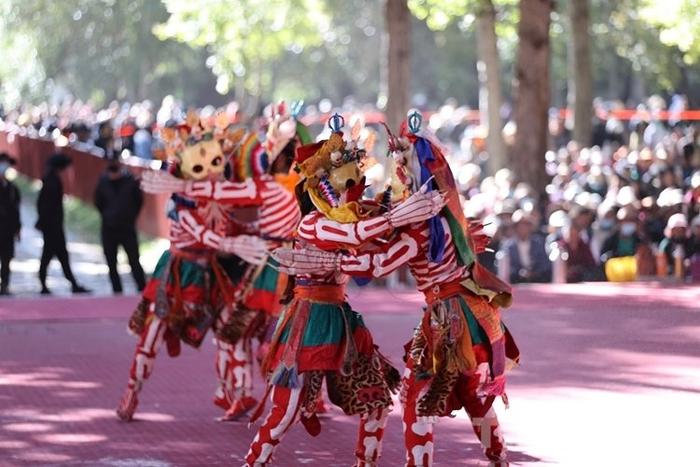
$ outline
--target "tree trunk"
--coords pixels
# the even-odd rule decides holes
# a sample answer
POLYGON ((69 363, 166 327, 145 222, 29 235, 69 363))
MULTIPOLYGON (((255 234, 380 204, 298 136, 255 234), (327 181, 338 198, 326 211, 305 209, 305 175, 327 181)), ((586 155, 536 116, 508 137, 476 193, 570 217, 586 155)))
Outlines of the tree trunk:
POLYGON ((386 110, 386 120, 392 131, 397 131, 408 110, 409 104, 410 66, 411 17, 406 0, 386 0, 385 15, 386 28, 388 35, 388 74, 387 78, 388 84, 388 94, 386 110))
POLYGON ((550 102, 550 43, 549 39, 550 17, 554 4, 553 0, 520 0, 520 20, 518 26, 519 43, 513 92, 515 107, 515 117, 517 129, 514 149, 510 166, 521 181, 528 183, 539 193, 544 194, 548 179, 545 169, 545 155, 547 148, 548 126, 548 109, 550 102))
POLYGON ((590 21, 589 0, 571 0, 569 11, 571 28, 569 56, 569 74, 568 107, 573 110, 573 139, 584 146, 590 146, 592 133, 593 100, 592 91, 592 65, 591 61, 589 25, 590 21))
POLYGON ((506 153, 505 144, 502 134, 503 125, 500 114, 502 103, 501 76, 501 69, 495 29, 496 12, 492 0, 481 0, 476 21, 477 48, 478 58, 477 67, 479 82, 479 107, 481 115, 481 124, 489 129, 486 144, 489 157, 489 169, 493 173, 506 165, 506 153))

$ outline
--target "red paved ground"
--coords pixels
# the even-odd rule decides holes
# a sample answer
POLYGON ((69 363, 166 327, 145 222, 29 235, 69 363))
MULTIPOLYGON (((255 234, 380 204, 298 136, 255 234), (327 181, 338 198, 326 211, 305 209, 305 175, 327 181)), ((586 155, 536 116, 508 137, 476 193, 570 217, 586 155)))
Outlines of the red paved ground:
MULTIPOLYGON (((694 450, 700 413, 700 293, 696 287, 664 288, 654 284, 612 285, 532 286, 518 289, 515 307, 504 315, 523 352, 523 365, 510 375, 510 410, 498 407, 514 465, 623 466, 699 465, 694 450)), ((154 374, 144 390, 138 421, 130 424, 119 423, 112 413, 126 382, 128 365, 135 341, 123 331, 135 297, 0 300, 0 465, 176 466, 237 465, 254 433, 244 424, 224 424, 213 421, 220 412, 209 402, 214 388, 213 347, 207 344, 200 352, 187 349, 179 359, 159 358, 154 374)), ((352 291, 351 301, 364 315, 382 348, 400 365, 400 348, 418 318, 421 298, 411 293, 364 289, 352 291)), ((350 466, 356 421, 336 413, 324 422, 323 433, 313 440, 299 427, 294 428, 278 452, 278 466, 350 466)), ((442 421, 437 428, 436 466, 486 465, 463 415, 442 421)), ((390 419, 381 466, 402 466, 401 424, 397 413, 390 419)))

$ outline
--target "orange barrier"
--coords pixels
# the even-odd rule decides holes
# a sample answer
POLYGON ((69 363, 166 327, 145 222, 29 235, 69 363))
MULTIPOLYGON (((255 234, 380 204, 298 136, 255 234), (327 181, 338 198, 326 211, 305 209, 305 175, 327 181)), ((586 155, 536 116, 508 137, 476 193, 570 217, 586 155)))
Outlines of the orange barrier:
MULTIPOLYGON (((608 119, 613 118, 624 121, 635 120, 649 121, 652 120, 659 120, 666 121, 671 120, 694 121, 700 121, 700 110, 689 110, 678 112, 673 112, 666 110, 656 112, 644 111, 633 109, 618 109, 609 111, 598 109, 595 114, 602 119, 608 119)), ((383 112, 377 110, 366 112, 342 112, 341 114, 347 123, 353 115, 362 115, 366 124, 376 124, 387 121, 383 112)), ((325 125, 333 114, 331 113, 320 113, 300 118, 302 122, 307 125, 321 124, 325 125)), ((480 122, 481 116, 480 111, 475 109, 470 109, 464 114, 463 121, 474 123, 480 122)), ((562 118, 573 116, 571 109, 564 108, 558 110, 558 115, 562 118)), ((436 111, 422 111, 424 119, 430 118, 436 111)))
MULTIPOLYGON (((46 161, 56 150, 52 141, 29 137, 6 131, 0 131, 0 150, 8 153, 17 159, 16 169, 21 173, 33 179, 41 179, 44 173, 46 161)), ((66 146, 62 152, 71 157, 73 169, 64 187, 66 193, 76 197, 86 203, 93 204, 96 185, 106 166, 106 160, 89 153, 66 146)), ((144 204, 137 223, 139 230, 151 236, 168 237, 169 222, 165 215, 165 207, 168 200, 168 195, 156 195, 144 194, 144 204)), ((130 171, 138 178, 146 168, 131 164, 127 164, 130 171)))

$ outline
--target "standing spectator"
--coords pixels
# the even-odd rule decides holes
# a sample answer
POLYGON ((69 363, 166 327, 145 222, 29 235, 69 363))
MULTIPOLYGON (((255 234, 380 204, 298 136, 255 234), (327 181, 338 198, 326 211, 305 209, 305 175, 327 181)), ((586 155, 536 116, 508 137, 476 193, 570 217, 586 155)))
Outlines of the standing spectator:
POLYGON ((48 159, 46 174, 42 180, 42 185, 37 202, 38 218, 36 226, 43 234, 44 244, 40 263, 39 274, 42 295, 51 293, 46 284, 48 265, 53 258, 57 257, 62 267, 65 278, 71 283, 73 293, 88 293, 89 290, 78 284, 72 272, 69 261, 64 230, 63 191, 63 184, 60 176, 68 167, 71 163, 71 159, 64 154, 56 153, 48 159))
POLYGON ((114 136, 114 130, 111 121, 107 120, 100 123, 98 127, 98 136, 94 143, 95 145, 103 150, 103 158, 112 159, 115 157, 114 136))
POLYGON ((14 242, 20 238, 21 221, 20 220, 20 193, 18 189, 11 181, 6 178, 6 171, 17 162, 4 152, 0 154, 0 295, 9 295, 10 264, 11 260, 14 256, 14 242))
POLYGON ((552 266, 545 250, 545 242, 542 236, 534 232, 535 226, 531 218, 521 210, 517 210, 512 217, 515 237, 504 245, 504 252, 508 260, 510 275, 510 281, 514 283, 535 282, 552 282, 552 266))
POLYGON ((101 236, 104 253, 109 270, 110 279, 114 293, 119 294, 123 292, 122 283, 117 268, 117 256, 119 245, 123 247, 127 255, 133 277, 140 292, 145 288, 145 275, 139 261, 139 250, 138 239, 135 224, 143 203, 143 196, 138 183, 131 173, 121 167, 118 161, 111 161, 98 183, 95 194, 95 205, 100 213, 102 221, 101 236))

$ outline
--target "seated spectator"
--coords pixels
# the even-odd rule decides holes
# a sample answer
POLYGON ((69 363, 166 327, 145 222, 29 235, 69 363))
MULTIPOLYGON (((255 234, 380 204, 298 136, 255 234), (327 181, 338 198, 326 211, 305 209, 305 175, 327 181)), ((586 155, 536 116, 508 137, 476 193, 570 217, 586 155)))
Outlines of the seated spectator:
POLYGON ((692 245, 689 236, 687 219, 684 214, 677 213, 670 217, 664 232, 665 237, 659 245, 659 255, 664 255, 666 268, 662 268, 661 273, 665 273, 668 275, 674 275, 678 277, 684 277, 685 273, 684 261, 692 256, 692 245))
POLYGON ((638 229, 637 212, 631 207, 627 206, 620 209, 617 214, 617 218, 619 222, 616 230, 604 242, 601 249, 601 262, 606 262, 609 258, 635 256, 638 249, 642 242, 638 229))
POLYGON ((693 282, 700 282, 700 214, 691 221, 690 248, 690 277, 693 282))
POLYGON ((585 281, 597 281, 603 279, 602 271, 593 256, 590 244, 591 240, 591 213, 586 209, 576 206, 569 213, 571 220, 570 224, 563 228, 562 233, 561 245, 563 250, 567 253, 566 264, 566 282, 571 283, 585 281))
POLYGON ((514 229, 514 237, 503 245, 503 254, 508 264, 510 283, 545 282, 552 282, 552 266, 546 253, 544 238, 539 234, 535 233, 535 226, 531 218, 521 210, 517 210, 512 217, 514 229))
POLYGON ((691 255, 700 254, 700 214, 692 220, 690 227, 690 245, 691 255))

